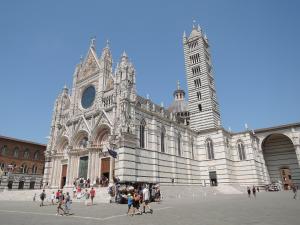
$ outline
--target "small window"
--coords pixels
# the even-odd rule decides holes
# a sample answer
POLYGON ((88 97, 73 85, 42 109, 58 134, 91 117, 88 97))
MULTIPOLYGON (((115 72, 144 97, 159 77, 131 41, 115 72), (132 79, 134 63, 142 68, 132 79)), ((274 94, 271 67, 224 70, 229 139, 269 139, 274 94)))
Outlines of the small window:
POLYGON ((177 139, 177 144, 178 156, 181 156, 181 136, 179 133, 177 139))
POLYGON ((198 79, 194 80, 194 84, 196 88, 200 88, 201 86, 201 81, 199 77, 198 79))
POLYGON ((146 123, 144 119, 140 122, 140 148, 145 148, 145 131, 146 123))
POLYGON ((213 160, 215 158, 214 155, 213 143, 211 139, 207 139, 206 142, 207 157, 209 160, 213 160))
POLYGON ((1 150, 1 154, 2 156, 6 156, 8 153, 8 149, 6 145, 4 145, 1 150))
POLYGON ((26 149, 23 156, 24 159, 29 159, 29 154, 30 156, 29 152, 29 151, 30 150, 26 149))
POLYGON ((241 161, 246 160, 245 148, 243 143, 241 142, 243 141, 238 141, 238 145, 237 143, 238 148, 239 158, 241 161))
POLYGON ((17 147, 14 148, 13 156, 14 158, 18 158, 19 156, 19 148, 17 147))
POLYGON ((200 100, 201 100, 202 96, 201 97, 201 92, 197 92, 197 99, 200 100))
POLYGON ((35 152, 34 156, 34 160, 38 160, 39 158, 39 152, 37 152, 39 151, 35 152))
POLYGON ((202 105, 200 104, 198 104, 198 108, 201 113, 202 111, 202 105))
POLYGON ((85 137, 80 141, 79 146, 81 148, 86 148, 88 144, 88 137, 85 137))

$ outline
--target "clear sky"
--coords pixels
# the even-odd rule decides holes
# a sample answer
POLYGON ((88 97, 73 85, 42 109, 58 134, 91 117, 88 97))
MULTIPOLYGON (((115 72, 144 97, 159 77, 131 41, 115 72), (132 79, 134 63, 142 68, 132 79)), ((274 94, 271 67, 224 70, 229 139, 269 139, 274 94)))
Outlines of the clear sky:
POLYGON ((0 2, 0 134, 40 142, 46 144, 49 133, 53 107, 55 99, 65 84, 70 87, 75 66, 79 61, 81 55, 86 55, 91 37, 97 36, 97 50, 99 55, 105 44, 106 39, 110 39, 113 58, 116 63, 124 49, 136 67, 138 93, 143 96, 149 94, 151 99, 157 103, 163 102, 167 107, 172 101, 172 93, 176 87, 176 81, 180 80, 186 90, 182 40, 183 31, 190 32, 192 27, 192 21, 196 20, 207 34, 211 47, 218 100, 220 104, 222 123, 225 128, 231 127, 232 131, 242 131, 246 122, 251 129, 273 126, 300 121, 299 87, 300 81, 299 67, 300 63, 300 1, 265 1, 261 0, 243 1, 232 0, 228 1, 201 0, 167 1, 158 0, 144 1, 139 0, 133 1, 37 1, 19 1, 12 0, 0 2))

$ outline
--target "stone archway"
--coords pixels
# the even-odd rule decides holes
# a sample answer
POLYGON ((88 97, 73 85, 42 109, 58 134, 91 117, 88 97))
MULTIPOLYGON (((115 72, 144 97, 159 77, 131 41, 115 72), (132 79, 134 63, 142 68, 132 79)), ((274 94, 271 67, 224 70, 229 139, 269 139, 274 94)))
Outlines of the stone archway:
POLYGON ((109 147, 109 136, 111 132, 110 133, 110 128, 106 125, 101 125, 97 130, 96 134, 93 141, 94 145, 101 148, 103 152, 107 150, 106 148, 109 147))
POLYGON ((262 149, 265 162, 268 171, 270 182, 277 182, 282 183, 283 187, 288 188, 294 183, 300 184, 300 170, 295 148, 291 139, 285 135, 277 133, 268 136, 263 140, 262 145, 262 149))

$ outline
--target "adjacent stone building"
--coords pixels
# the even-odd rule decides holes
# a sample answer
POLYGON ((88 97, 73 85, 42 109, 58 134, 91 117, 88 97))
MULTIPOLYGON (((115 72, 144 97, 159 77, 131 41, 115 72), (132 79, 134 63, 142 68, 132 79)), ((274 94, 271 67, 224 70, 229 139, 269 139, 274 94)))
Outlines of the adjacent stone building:
POLYGON ((220 184, 262 185, 274 182, 281 182, 286 186, 296 183, 300 184, 300 148, 299 144, 300 132, 300 123, 286 125, 256 130, 248 130, 238 133, 231 132, 222 127, 211 60, 210 47, 208 39, 200 27, 193 26, 190 35, 183 34, 183 45, 188 94, 188 101, 185 100, 186 95, 179 84, 174 92, 174 102, 167 108, 162 105, 155 104, 150 98, 140 96, 136 91, 136 72, 133 64, 124 51, 118 63, 113 67, 111 52, 108 43, 103 50, 99 58, 96 52, 95 40, 92 40, 86 56, 76 67, 74 72, 72 89, 63 88, 55 103, 49 141, 47 146, 44 182, 50 187, 55 188, 72 185, 74 179, 79 177, 90 178, 91 182, 102 176, 107 176, 111 182, 113 177, 117 175, 122 182, 137 182, 214 185, 220 184), (117 154, 116 158, 111 157, 107 149, 113 149, 117 154))
POLYGON ((46 145, 28 141, 16 139, 10 137, 0 136, 0 189, 34 189, 42 187, 42 180, 44 171, 44 167, 45 159, 44 154, 46 149, 46 145))

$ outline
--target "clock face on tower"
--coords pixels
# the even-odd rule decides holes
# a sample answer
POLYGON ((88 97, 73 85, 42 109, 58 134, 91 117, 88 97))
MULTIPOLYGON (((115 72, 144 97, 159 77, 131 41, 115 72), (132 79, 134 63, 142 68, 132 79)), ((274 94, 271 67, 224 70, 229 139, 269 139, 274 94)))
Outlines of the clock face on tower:
POLYGON ((81 104, 84 109, 86 109, 92 106, 95 99, 96 91, 94 86, 90 86, 86 88, 83 92, 81 100, 81 104))

